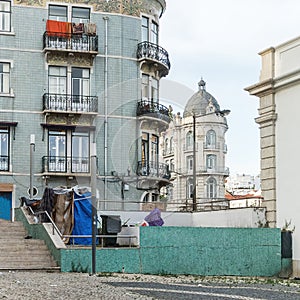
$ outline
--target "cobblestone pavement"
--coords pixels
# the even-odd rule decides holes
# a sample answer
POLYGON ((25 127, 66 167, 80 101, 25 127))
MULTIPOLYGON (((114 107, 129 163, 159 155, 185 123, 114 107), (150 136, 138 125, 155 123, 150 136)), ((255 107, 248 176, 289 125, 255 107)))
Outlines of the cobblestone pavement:
POLYGON ((0 299, 16 299, 29 300, 41 299, 45 300, 52 299, 126 299, 196 299, 219 300, 227 299, 254 300, 270 299, 279 300, 300 300, 300 281, 259 278, 214 277, 184 276, 158 276, 134 274, 98 274, 91 276, 85 273, 57 273, 35 272, 0 272, 0 299))

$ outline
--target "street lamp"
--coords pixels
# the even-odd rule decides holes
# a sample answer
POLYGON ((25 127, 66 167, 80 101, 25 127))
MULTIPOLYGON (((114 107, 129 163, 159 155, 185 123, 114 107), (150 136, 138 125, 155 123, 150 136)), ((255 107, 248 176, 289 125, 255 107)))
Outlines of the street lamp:
POLYGON ((194 114, 192 115, 193 119, 193 195, 192 193, 193 198, 192 211, 197 211, 197 204, 196 191, 197 193, 196 184, 196 118, 203 117, 209 115, 214 114, 218 116, 223 116, 221 117, 227 116, 230 112, 230 110, 216 110, 216 111, 202 115, 195 116, 197 115, 194 114))

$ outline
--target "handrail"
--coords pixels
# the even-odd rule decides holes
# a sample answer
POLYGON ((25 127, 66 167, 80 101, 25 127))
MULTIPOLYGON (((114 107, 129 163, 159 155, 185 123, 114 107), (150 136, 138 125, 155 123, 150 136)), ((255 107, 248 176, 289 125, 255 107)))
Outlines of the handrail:
MULTIPOLYGON (((63 235, 60 231, 51 217, 47 211, 32 212, 34 211, 32 209, 29 205, 29 208, 32 214, 36 216, 37 215, 46 214, 49 220, 52 225, 53 229, 53 233, 52 233, 54 236, 54 228, 63 242, 65 238, 73 238, 73 246, 74 244, 74 238, 91 238, 94 236, 90 235, 63 235)), ((135 235, 105 235, 101 234, 103 235, 96 235, 96 238, 100 238, 101 240, 101 246, 103 249, 104 245, 104 238, 129 238, 129 247, 131 247, 131 239, 133 238, 137 239, 139 238, 135 235)))
POLYGON ((46 215, 50 221, 53 227, 53 236, 54 234, 54 228, 58 234, 62 240, 64 236, 62 234, 56 225, 51 217, 47 211, 40 211, 33 214, 35 215, 46 214, 46 215))

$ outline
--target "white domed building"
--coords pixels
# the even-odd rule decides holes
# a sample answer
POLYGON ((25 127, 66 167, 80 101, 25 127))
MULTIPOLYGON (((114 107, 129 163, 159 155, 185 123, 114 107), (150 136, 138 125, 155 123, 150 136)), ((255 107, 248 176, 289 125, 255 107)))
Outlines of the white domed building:
POLYGON ((196 211, 222 208, 226 208, 227 204, 225 200, 225 179, 229 174, 229 170, 225 165, 225 156, 227 152, 227 146, 225 142, 225 134, 228 128, 226 116, 230 111, 226 110, 221 110, 217 101, 211 94, 206 91, 206 84, 202 79, 199 83, 199 90, 188 100, 182 117, 179 113, 175 115, 167 130, 162 135, 162 154, 164 162, 169 165, 172 177, 171 178, 172 185, 165 189, 165 198, 168 210, 191 210, 196 211))

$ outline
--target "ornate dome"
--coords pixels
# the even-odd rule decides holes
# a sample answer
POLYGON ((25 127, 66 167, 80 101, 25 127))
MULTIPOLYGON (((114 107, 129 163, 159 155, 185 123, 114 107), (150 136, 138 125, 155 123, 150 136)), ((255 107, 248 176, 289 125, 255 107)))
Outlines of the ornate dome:
POLYGON ((207 107, 210 103, 214 106, 216 111, 220 110, 220 107, 217 101, 212 95, 207 92, 205 88, 206 84, 204 80, 202 78, 198 84, 199 88, 199 91, 194 94, 188 101, 185 107, 184 114, 183 112, 183 117, 186 117, 194 115, 205 115, 207 107))

